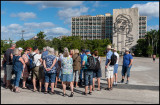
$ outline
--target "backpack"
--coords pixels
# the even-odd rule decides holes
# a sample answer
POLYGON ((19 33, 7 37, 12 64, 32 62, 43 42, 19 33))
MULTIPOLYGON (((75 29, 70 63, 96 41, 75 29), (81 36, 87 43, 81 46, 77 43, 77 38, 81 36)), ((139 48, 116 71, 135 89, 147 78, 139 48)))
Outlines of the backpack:
POLYGON ((115 65, 117 61, 117 56, 113 53, 110 60, 111 60, 110 66, 111 65, 115 65))
POLYGON ((36 54, 32 55, 30 57, 30 69, 32 69, 36 67, 36 63, 34 61, 34 57, 36 54))
POLYGON ((96 63, 96 65, 94 71, 98 71, 100 68, 100 64, 99 57, 97 57, 96 59, 95 57, 96 63))
POLYGON ((94 70, 96 66, 95 58, 92 56, 86 56, 88 57, 87 60, 87 69, 90 70, 94 70))

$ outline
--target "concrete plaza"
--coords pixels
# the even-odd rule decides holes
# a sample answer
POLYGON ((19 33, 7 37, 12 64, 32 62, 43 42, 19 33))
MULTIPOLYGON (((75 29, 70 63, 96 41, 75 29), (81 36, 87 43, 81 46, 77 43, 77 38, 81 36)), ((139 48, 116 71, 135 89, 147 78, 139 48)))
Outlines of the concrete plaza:
MULTIPOLYGON (((118 84, 118 86, 117 87, 113 87, 112 91, 103 90, 107 87, 107 83, 105 77, 105 72, 104 68, 105 58, 102 58, 102 71, 101 86, 102 90, 97 92, 96 88, 92 95, 85 96, 81 94, 84 92, 84 88, 74 88, 74 96, 73 98, 67 97, 63 97, 62 94, 63 91, 59 88, 55 88, 56 95, 53 95, 36 92, 34 93, 30 90, 22 90, 21 88, 21 93, 14 93, 1 87, 1 103, 4 104, 55 104, 99 104, 97 103, 106 104, 158 104, 159 102, 159 59, 156 59, 156 61, 154 64, 152 58, 144 58, 134 57, 133 65, 131 69, 131 73, 130 84, 126 85, 127 84, 118 84)), ((122 59, 121 57, 118 72, 118 81, 122 80, 121 79, 122 59)), ((4 74, 1 70, 1 80, 4 74)), ((66 94, 70 95, 70 91, 68 89, 66 94)))

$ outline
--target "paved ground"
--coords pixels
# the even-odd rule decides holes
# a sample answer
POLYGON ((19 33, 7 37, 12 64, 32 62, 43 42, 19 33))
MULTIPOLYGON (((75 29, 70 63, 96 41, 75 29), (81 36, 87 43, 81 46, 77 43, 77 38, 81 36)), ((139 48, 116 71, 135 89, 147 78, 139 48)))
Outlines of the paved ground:
MULTIPOLYGON (((48 94, 46 95, 42 93, 38 93, 38 92, 34 93, 30 90, 21 90, 22 92, 18 94, 16 94, 12 92, 1 87, 1 103, 4 104, 18 104, 20 103, 25 104, 23 103, 32 104, 60 104, 99 104, 97 103, 106 104, 151 104, 158 104, 159 102, 159 59, 156 59, 156 61, 154 64, 151 58, 136 58, 135 56, 134 60, 133 65, 131 69, 131 75, 130 84, 128 85, 124 84, 120 84, 116 87, 114 87, 112 91, 107 91, 103 89, 107 86, 106 81, 104 77, 104 64, 105 60, 103 57, 102 69, 103 73, 102 71, 103 76, 101 82, 102 89, 100 92, 96 91, 93 92, 93 95, 89 96, 91 95, 86 96, 82 95, 82 92, 84 92, 84 88, 76 88, 74 89, 75 93, 73 98, 67 97, 62 97, 62 90, 58 88, 55 89, 56 95, 50 95, 48 94)), ((118 81, 122 80, 121 79, 121 72, 122 66, 121 68, 122 58, 120 61, 120 65, 118 71, 119 71, 118 76, 118 81)), ((70 91, 67 91, 67 94, 70 95, 70 91)), ((1 76, 3 76, 3 72, 2 70, 1 76)))

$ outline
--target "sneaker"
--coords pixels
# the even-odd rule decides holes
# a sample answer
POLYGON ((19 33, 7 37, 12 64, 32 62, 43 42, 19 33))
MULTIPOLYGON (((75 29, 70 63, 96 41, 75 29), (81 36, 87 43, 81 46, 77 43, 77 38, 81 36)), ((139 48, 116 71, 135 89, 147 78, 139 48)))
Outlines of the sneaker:
POLYGON ((71 95, 68 97, 73 97, 73 94, 75 93, 71 92, 71 95))
POLYGON ((92 95, 92 92, 87 93, 90 95, 92 95))
POLYGON ((113 85, 114 86, 116 86, 116 82, 114 80, 113 85))
POLYGON ((87 93, 84 92, 83 94, 86 96, 87 96, 87 93))
POLYGON ((128 81, 127 79, 126 84, 129 84, 129 80, 128 81))
POLYGON ((120 83, 124 83, 124 82, 123 78, 120 83))

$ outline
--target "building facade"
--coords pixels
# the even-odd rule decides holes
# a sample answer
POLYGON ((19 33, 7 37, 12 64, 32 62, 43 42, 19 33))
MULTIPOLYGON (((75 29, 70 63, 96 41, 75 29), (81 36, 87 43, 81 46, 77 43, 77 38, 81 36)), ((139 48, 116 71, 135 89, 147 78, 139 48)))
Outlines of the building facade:
POLYGON ((128 8, 126 9, 113 9, 113 16, 109 13, 104 14, 106 15, 101 15, 91 16, 89 15, 76 17, 72 17, 72 25, 71 32, 72 36, 80 36, 82 37, 82 41, 83 40, 89 39, 87 40, 102 39, 109 38, 114 46, 115 47, 121 52, 122 50, 124 53, 124 49, 127 47, 130 48, 130 49, 136 45, 138 39, 140 38, 144 38, 145 34, 146 36, 147 28, 147 17, 145 16, 139 16, 139 13, 138 8, 128 8))

